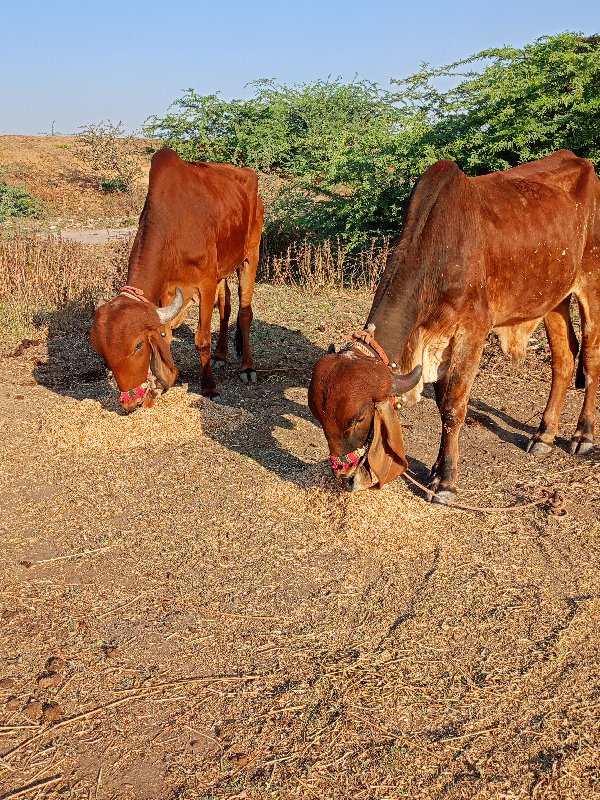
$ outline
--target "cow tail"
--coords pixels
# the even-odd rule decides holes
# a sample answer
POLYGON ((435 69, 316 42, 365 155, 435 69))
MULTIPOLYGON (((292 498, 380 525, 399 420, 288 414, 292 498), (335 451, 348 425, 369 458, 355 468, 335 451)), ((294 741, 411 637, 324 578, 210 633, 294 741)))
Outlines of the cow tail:
POLYGON ((586 385, 583 360, 583 348, 580 349, 578 356, 577 371, 576 369, 575 388, 578 389, 585 389, 586 385))

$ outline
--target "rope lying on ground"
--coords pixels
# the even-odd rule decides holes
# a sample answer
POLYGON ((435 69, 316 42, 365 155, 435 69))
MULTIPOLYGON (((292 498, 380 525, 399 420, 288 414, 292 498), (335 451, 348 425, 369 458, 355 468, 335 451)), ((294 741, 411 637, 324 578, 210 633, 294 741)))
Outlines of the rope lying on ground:
MULTIPOLYGON (((542 493, 543 497, 537 500, 515 505, 505 506, 491 506, 483 507, 457 503, 445 504, 449 508, 459 510, 471 511, 485 513, 493 513, 511 511, 519 511, 538 506, 545 506, 551 515, 564 516, 568 513, 566 508, 565 500, 559 493, 558 489, 551 487, 539 487, 539 491, 542 493)), ((410 476, 406 472, 402 474, 405 479, 422 490, 431 498, 433 494, 429 488, 410 476)))

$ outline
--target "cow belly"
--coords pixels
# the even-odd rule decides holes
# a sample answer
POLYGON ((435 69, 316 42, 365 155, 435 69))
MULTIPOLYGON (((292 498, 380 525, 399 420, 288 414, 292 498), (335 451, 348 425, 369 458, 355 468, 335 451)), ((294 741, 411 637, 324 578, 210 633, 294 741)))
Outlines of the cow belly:
POLYGON ((452 336, 446 335, 439 335, 431 338, 428 342, 417 349, 410 369, 414 368, 417 364, 421 364, 423 369, 421 381, 413 389, 401 396, 401 403, 411 404, 417 402, 421 399, 424 383, 434 383, 445 375, 450 365, 452 336))

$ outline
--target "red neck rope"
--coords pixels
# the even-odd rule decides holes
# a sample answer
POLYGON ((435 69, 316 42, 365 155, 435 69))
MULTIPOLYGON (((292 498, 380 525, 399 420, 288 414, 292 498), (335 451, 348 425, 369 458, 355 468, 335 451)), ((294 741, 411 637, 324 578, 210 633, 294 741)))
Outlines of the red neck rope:
POLYGON ((139 399, 143 400, 148 392, 150 392, 154 398, 163 388, 158 385, 155 377, 149 368, 148 373, 147 380, 140 385, 130 390, 121 392, 119 396, 119 404, 124 405, 135 399, 139 399))
POLYGON ((144 291, 135 287, 129 285, 125 285, 119 292, 119 295, 122 296, 128 297, 139 302, 144 302, 148 303, 150 302, 144 295, 144 291))
MULTIPOLYGON (((367 328, 352 334, 352 341, 342 348, 342 352, 355 348, 363 354, 371 358, 378 357, 390 370, 396 368, 396 364, 390 360, 383 349, 374 338, 375 325, 369 324, 367 328)), ((364 445, 341 457, 330 454, 329 461, 334 473, 345 472, 359 465, 360 461, 366 456, 372 442, 374 430, 373 424, 364 445)), ((395 408, 396 397, 391 396, 390 398, 395 408)))

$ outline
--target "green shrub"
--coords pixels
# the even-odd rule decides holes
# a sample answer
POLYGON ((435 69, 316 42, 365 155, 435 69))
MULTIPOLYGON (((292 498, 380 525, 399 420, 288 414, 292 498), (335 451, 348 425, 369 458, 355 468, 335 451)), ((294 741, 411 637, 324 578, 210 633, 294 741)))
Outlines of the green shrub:
POLYGON ((21 218, 19 217, 38 218, 43 214, 44 208, 44 204, 38 199, 29 194, 26 187, 21 185, 12 185, 0 180, 0 223, 10 218, 21 218))
POLYGON ((145 134, 161 139, 188 160, 214 160, 246 165, 281 179, 282 187, 267 208, 265 227, 273 244, 279 239, 282 249, 299 238, 316 244, 327 239, 340 240, 350 252, 367 247, 373 238, 394 237, 400 231, 404 210, 415 182, 431 164, 442 158, 453 158, 469 176, 504 169, 566 147, 600 165, 600 37, 567 32, 541 38, 522 48, 506 47, 486 50, 449 66, 432 69, 425 64, 417 74, 393 83, 392 92, 367 81, 321 81, 289 87, 264 80, 253 83, 254 94, 250 99, 226 101, 215 95, 201 96, 189 88, 163 118, 153 117, 145 125, 145 134))
POLYGON ((108 193, 119 192, 126 192, 128 188, 127 184, 123 178, 119 176, 110 178, 106 177, 99 178, 99 188, 103 191, 108 193))

